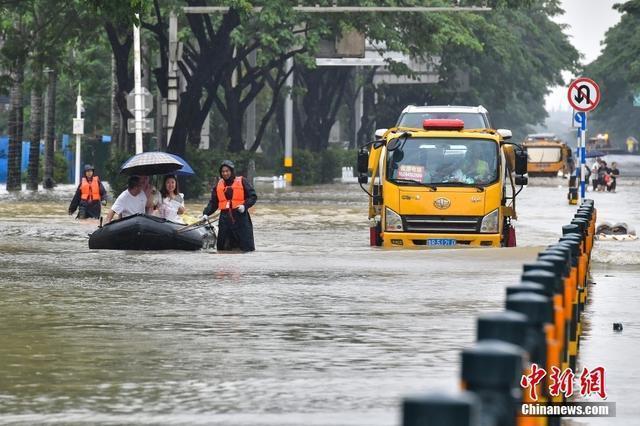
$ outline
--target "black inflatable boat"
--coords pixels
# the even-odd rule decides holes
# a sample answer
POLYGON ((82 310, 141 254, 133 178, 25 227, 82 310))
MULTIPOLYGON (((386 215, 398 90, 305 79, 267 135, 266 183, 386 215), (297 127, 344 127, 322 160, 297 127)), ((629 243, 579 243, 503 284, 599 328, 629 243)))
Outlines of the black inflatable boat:
POLYGON ((214 246, 216 241, 215 231, 209 226, 195 227, 189 227, 154 216, 139 214, 116 220, 101 227, 89 235, 89 249, 141 250, 195 250, 204 249, 214 246))

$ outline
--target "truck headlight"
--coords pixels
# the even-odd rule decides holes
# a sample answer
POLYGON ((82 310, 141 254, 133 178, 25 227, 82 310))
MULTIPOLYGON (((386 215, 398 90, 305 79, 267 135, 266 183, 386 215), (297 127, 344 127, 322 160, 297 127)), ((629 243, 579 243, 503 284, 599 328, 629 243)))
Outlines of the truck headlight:
POLYGON ((499 215, 499 209, 497 209, 483 217, 481 224, 480 231, 482 233, 498 233, 499 215))
POLYGON ((385 230, 394 232, 403 231, 403 226, 401 216, 392 210, 387 207, 385 209, 385 230))

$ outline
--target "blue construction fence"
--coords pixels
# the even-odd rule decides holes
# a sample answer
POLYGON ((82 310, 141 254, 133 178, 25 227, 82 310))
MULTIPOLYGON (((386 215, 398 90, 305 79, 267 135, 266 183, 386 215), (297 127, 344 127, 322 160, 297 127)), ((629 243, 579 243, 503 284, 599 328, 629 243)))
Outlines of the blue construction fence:
MULTIPOLYGON (((61 149, 64 157, 69 165, 68 170, 68 183, 75 182, 75 152, 71 144, 71 139, 69 135, 63 133, 61 141, 61 149)), ((8 136, 0 136, 0 183, 6 183, 8 170, 8 148, 9 140, 8 136)), ((29 156, 31 141, 22 141, 21 172, 24 173, 28 170, 29 156)), ((102 134, 101 143, 111 143, 111 136, 102 134)), ((41 162, 44 156, 44 142, 40 142, 40 148, 41 162)), ((92 157, 90 160, 93 161, 92 157)))

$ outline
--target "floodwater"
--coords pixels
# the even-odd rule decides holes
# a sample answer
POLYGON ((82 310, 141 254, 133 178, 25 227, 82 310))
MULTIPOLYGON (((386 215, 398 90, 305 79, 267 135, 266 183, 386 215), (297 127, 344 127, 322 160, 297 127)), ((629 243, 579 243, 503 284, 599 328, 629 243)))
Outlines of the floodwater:
MULTIPOLYGON (((403 395, 426 390, 453 390, 459 386, 460 350, 474 342, 475 318, 480 314, 504 309, 504 287, 517 283, 523 263, 534 259, 543 246, 555 242, 576 208, 566 204, 566 181, 559 179, 535 179, 519 198, 518 249, 387 250, 369 247, 365 196, 356 185, 331 185, 282 191, 259 187, 259 202, 253 214, 257 251, 250 254, 220 254, 209 252, 132 252, 87 250, 87 235, 96 225, 73 220, 65 214, 73 188, 66 186, 47 193, 10 195, 0 189, 0 424, 203 424, 242 425, 399 425, 399 403, 403 395)), ((635 362, 640 332, 640 241, 598 242, 594 253, 592 298, 588 307, 580 363, 590 368, 603 364, 607 370, 608 401, 617 402, 617 418, 598 423, 595 419, 580 419, 571 424, 634 424, 640 413, 633 394, 640 375, 635 362), (613 333, 612 322, 623 322, 623 333, 613 333)), ((640 229, 640 179, 622 179, 617 193, 592 193, 601 220, 624 221, 640 229)), ((205 201, 187 205, 192 212, 200 212, 205 201)), ((621 162, 622 172, 639 167, 621 162)))

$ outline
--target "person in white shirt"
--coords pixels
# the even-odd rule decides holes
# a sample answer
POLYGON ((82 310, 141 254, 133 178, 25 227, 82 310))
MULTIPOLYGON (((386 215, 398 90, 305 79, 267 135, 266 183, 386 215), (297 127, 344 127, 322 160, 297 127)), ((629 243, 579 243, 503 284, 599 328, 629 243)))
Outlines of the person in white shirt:
POLYGON ((128 180, 128 188, 120 194, 107 214, 106 221, 108 224, 113 218, 114 214, 117 214, 121 218, 137 214, 142 214, 146 213, 147 197, 143 189, 140 176, 131 176, 128 180))
POLYGON ((184 199, 183 195, 179 192, 177 178, 173 174, 165 176, 163 184, 158 196, 155 204, 158 211, 159 216, 173 222, 180 223, 184 223, 181 217, 179 216, 185 212, 184 199))

